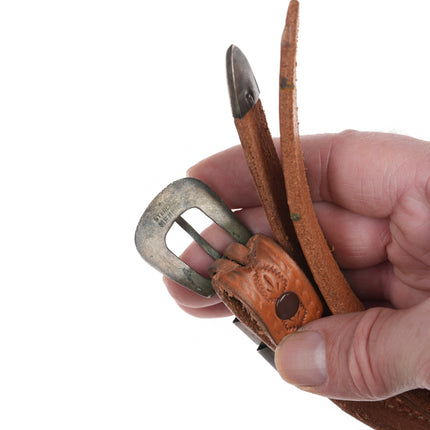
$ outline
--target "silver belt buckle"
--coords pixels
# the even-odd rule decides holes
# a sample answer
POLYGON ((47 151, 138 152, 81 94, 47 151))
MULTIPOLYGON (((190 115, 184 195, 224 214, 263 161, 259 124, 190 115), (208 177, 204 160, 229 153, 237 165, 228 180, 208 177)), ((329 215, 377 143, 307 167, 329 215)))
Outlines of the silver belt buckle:
MULTIPOLYGON (((146 209, 138 224, 135 235, 135 243, 138 251, 145 261, 157 270, 179 284, 200 295, 208 298, 215 295, 210 280, 202 276, 183 261, 168 248, 166 242, 166 237, 175 222, 193 238, 209 256, 215 259, 223 257, 181 216, 188 210, 194 208, 200 209, 203 213, 224 230, 237 242, 246 245, 252 234, 233 212, 211 188, 198 179, 192 178, 183 178, 172 183, 159 193, 146 209)), ((274 367, 274 354, 272 350, 259 340, 256 335, 236 318, 232 322, 252 340, 259 345, 257 351, 274 367)))
POLYGON ((247 228, 213 190, 201 181, 194 178, 185 178, 173 182, 155 197, 143 214, 136 229, 135 240, 137 249, 145 261, 171 279, 192 291, 206 297, 211 297, 214 293, 210 280, 205 278, 194 270, 167 248, 166 237, 173 224, 176 223, 188 233, 212 258, 217 259, 222 257, 182 216, 188 209, 197 208, 228 233, 236 241, 245 245, 252 235, 247 228))

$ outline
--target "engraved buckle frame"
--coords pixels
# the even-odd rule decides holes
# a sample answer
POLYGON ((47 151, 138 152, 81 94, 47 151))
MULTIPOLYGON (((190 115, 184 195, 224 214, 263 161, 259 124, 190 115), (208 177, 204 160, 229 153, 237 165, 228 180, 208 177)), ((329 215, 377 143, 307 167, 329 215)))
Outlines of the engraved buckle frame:
POLYGON ((143 259, 156 269, 181 285, 205 297, 211 297, 214 293, 210 280, 203 277, 177 256, 167 247, 166 236, 175 222, 182 228, 214 259, 222 257, 181 215, 191 208, 198 208, 207 216, 229 234, 236 241, 245 245, 252 235, 246 227, 212 189, 198 179, 192 178, 183 178, 172 183, 156 196, 145 211, 140 220, 136 229, 135 240, 136 246, 143 259))

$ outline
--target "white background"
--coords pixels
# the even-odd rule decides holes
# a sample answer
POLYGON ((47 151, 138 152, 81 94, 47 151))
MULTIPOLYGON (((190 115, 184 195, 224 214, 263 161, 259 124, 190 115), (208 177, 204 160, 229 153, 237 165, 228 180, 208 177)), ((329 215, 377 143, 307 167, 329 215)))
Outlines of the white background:
MULTIPOLYGON (((0 4, 0 429, 254 429, 279 428, 362 429, 366 427, 340 411, 327 400, 307 394, 287 385, 254 351, 254 345, 231 325, 230 319, 197 320, 181 312, 165 290, 159 274, 144 263, 134 248, 134 229, 144 208, 165 185, 185 175, 186 169, 204 157, 239 143, 231 117, 225 79, 224 54, 231 42, 241 47, 254 69, 273 136, 278 134, 277 94, 279 47, 288 1, 231 0, 210 2, 186 0, 143 1, 115 0, 33 1, 3 0, 0 4)), ((340 131, 347 128, 398 132, 430 140, 429 117, 430 80, 428 8, 427 1, 385 1, 302 0, 298 63, 299 118, 302 134, 340 131)))

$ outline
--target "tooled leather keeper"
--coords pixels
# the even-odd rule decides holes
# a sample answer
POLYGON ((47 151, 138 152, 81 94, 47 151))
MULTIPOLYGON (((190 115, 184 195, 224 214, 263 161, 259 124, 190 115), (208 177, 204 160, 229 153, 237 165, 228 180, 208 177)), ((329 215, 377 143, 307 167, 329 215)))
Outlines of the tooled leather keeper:
MULTIPOLYGON (((282 338, 304 324, 321 316, 324 311, 319 296, 323 298, 330 314, 362 311, 364 308, 347 283, 333 257, 314 213, 306 177, 298 130, 295 78, 298 23, 298 1, 292 0, 289 7, 281 47, 280 96, 280 118, 282 169, 276 154, 260 102, 254 93, 247 97, 251 104, 244 111, 231 101, 236 125, 250 170, 277 244, 273 240, 260 235, 253 236, 246 246, 233 244, 225 252, 224 258, 216 261, 211 269, 213 288, 234 314, 273 350, 282 338), (286 190, 278 184, 285 182, 286 190)), ((398 430, 403 429, 430 430, 430 392, 426 390, 414 390, 385 400, 373 402, 333 401, 342 409, 364 423, 378 430, 398 430)), ((231 99, 238 96, 230 87, 231 99)), ((255 92, 259 87, 251 85, 255 92)))
POLYGON ((236 316, 262 340, 265 344, 274 349, 286 334, 294 332, 303 325, 322 316, 323 307, 312 285, 294 260, 276 243, 272 239, 260 234, 255 234, 248 242, 246 247, 234 241, 225 251, 223 259, 217 260, 211 267, 212 286, 219 297, 226 303, 236 316))

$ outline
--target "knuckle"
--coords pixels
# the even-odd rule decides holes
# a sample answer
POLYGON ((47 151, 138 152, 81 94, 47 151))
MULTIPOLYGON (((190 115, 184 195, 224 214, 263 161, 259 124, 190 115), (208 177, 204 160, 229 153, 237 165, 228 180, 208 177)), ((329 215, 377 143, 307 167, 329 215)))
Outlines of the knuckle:
POLYGON ((352 129, 348 129, 340 132, 335 135, 335 140, 334 138, 335 143, 343 144, 351 139, 351 140, 355 140, 360 137, 363 133, 359 131, 352 129))
POLYGON ((339 136, 346 137, 353 136, 359 133, 361 133, 360 132, 354 129, 346 129, 339 133, 339 136))

